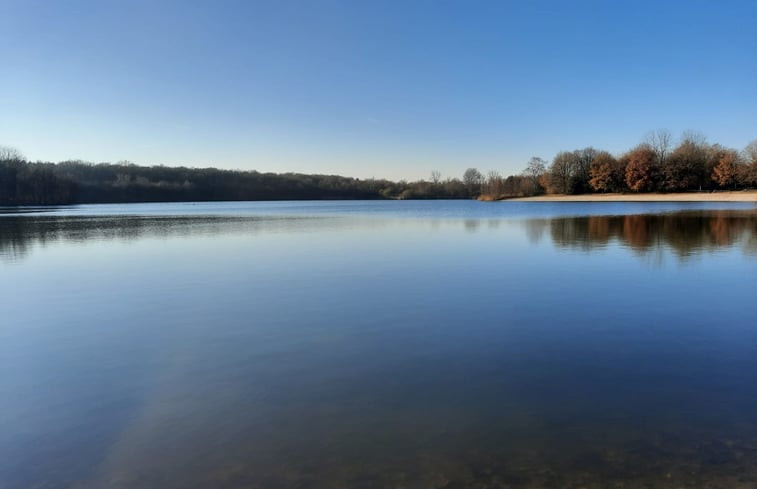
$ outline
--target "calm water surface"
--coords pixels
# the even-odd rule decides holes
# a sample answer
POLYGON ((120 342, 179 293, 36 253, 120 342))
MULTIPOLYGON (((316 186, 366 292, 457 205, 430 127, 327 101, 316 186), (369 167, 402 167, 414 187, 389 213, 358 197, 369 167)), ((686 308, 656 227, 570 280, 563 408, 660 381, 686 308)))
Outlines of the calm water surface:
POLYGON ((0 488, 508 488, 757 487, 757 208, 753 204, 599 203, 325 202, 103 205, 50 209, 0 209, 0 488))

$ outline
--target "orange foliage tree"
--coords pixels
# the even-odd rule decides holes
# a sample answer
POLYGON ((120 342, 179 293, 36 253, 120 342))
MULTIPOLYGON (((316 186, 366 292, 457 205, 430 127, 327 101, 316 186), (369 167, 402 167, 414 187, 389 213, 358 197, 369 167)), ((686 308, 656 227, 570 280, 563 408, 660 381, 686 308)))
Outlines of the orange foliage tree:
POLYGON ((626 183, 630 190, 637 192, 650 191, 654 184, 654 165, 656 157, 655 152, 650 148, 646 146, 640 146, 633 150, 627 155, 628 163, 625 173, 626 183))
POLYGON ((718 162, 717 166, 713 169, 712 178, 720 187, 725 188, 735 186, 741 173, 741 162, 738 153, 733 150, 724 151, 718 162))
POLYGON ((592 189, 596 191, 603 192, 618 190, 619 184, 617 173, 618 162, 610 153, 602 151, 595 156, 590 165, 589 172, 589 183, 592 189))

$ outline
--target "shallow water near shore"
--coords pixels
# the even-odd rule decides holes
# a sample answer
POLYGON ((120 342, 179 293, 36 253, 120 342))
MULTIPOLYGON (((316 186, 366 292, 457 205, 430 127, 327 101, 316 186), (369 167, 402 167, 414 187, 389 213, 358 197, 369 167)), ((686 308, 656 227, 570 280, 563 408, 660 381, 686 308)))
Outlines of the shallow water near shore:
POLYGON ((0 209, 0 295, 3 305, 0 344, 0 488, 453 488, 757 487, 757 206, 753 203, 593 203, 418 201, 150 204, 0 209))

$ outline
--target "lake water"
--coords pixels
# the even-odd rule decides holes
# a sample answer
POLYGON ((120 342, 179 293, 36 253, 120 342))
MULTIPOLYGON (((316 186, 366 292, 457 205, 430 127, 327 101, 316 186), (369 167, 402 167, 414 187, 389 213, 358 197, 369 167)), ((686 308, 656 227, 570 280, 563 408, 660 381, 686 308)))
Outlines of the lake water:
POLYGON ((105 205, 0 211, 0 488, 506 488, 757 487, 757 208, 754 204, 397 202, 393 201, 105 205))

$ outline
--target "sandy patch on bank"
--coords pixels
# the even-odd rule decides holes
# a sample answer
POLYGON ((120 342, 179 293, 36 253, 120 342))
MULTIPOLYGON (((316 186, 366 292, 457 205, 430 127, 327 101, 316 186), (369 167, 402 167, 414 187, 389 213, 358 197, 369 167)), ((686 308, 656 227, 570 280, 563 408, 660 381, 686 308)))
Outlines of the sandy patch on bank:
POLYGON ((697 202, 701 201, 716 202, 757 202, 757 189, 748 191, 732 191, 704 192, 657 194, 653 193, 633 194, 598 194, 576 195, 548 195, 532 197, 508 199, 514 201, 532 201, 557 202, 561 201, 570 202, 599 202, 603 201, 614 202, 634 201, 653 202, 665 201, 686 202, 697 202))

